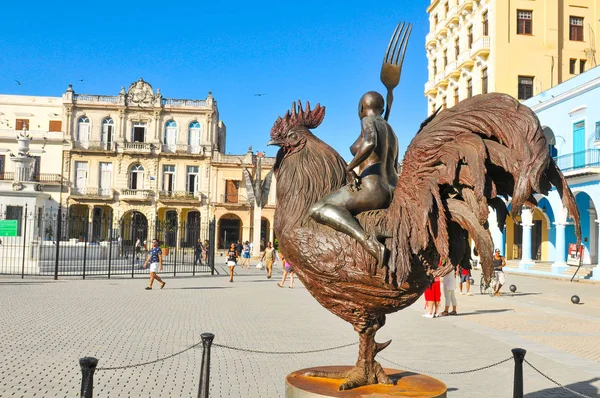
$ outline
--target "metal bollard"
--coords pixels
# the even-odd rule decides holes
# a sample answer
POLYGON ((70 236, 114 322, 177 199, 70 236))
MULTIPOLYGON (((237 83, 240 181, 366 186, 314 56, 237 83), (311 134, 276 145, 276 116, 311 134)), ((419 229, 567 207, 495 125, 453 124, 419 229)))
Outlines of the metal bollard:
POLYGON ((84 357, 79 360, 80 367, 82 372, 81 393, 81 398, 93 398, 93 377, 96 367, 98 363, 98 359, 91 357, 84 357))
POLYGON ((514 376, 514 381, 513 398, 523 398, 523 362, 525 357, 526 349, 516 348, 511 350, 512 351, 515 363, 514 376))
POLYGON ((210 364, 210 355, 211 345, 215 335, 211 333, 202 333, 201 336, 203 344, 203 349, 201 370, 199 386, 198 394, 198 398, 209 398, 209 386, 210 364))

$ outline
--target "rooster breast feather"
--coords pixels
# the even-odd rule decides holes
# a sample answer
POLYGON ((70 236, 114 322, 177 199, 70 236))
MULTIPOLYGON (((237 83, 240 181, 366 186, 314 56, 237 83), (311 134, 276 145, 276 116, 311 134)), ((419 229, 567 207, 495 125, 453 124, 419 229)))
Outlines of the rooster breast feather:
POLYGON ((410 254, 416 254, 426 249, 432 242, 441 257, 448 258, 451 252, 448 230, 451 225, 460 226, 474 241, 479 253, 490 253, 481 257, 485 277, 490 278, 493 268, 491 262, 493 246, 487 223, 488 205, 497 211, 499 229, 503 229, 507 211, 505 203, 499 197, 511 198, 513 217, 525 206, 531 207, 535 205, 534 193, 546 194, 554 185, 575 223, 575 230, 580 243, 579 213, 573 196, 564 177, 549 154, 547 143, 538 119, 532 110, 506 94, 492 93, 471 98, 441 112, 423 126, 407 148, 400 178, 386 219, 394 221, 387 228, 393 232, 395 245, 388 246, 391 251, 390 262, 403 271, 410 269, 410 254))

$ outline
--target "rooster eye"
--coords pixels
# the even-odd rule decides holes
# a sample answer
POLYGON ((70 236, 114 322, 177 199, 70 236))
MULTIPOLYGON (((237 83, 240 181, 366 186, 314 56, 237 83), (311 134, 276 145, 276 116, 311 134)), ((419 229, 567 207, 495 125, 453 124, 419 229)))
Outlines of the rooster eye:
POLYGON ((297 134, 295 132, 291 132, 288 136, 288 138, 292 139, 296 139, 297 138, 297 134))

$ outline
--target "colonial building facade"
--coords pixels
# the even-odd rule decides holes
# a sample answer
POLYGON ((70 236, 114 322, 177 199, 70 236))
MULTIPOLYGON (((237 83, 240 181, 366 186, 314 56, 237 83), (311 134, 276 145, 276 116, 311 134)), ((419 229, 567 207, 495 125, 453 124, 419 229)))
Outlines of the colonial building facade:
POLYGON ((426 46, 429 73, 425 88, 425 95, 428 99, 428 115, 440 107, 450 107, 465 98, 488 92, 504 92, 521 100, 525 100, 597 65, 595 43, 600 39, 597 23, 600 16, 600 0, 547 0, 541 1, 519 0, 510 1, 488 0, 432 0, 427 10, 430 17, 430 31, 426 38, 426 46))
MULTIPOLYGON (((17 150, 17 135, 25 129, 31 137, 30 152, 35 159, 32 181, 41 181, 37 186, 47 200, 34 206, 56 209, 60 203, 69 220, 62 232, 65 238, 99 242, 120 236, 126 246, 138 239, 145 240, 155 236, 170 247, 190 247, 199 239, 208 239, 209 222, 214 218, 217 224, 216 237, 221 246, 235 239, 253 241, 255 208, 248 200, 244 178, 244 167, 255 175, 258 163, 265 176, 275 161, 251 152, 241 155, 225 155, 226 128, 220 117, 217 102, 210 93, 203 99, 180 99, 163 97, 162 93, 140 78, 114 95, 76 93, 71 85, 61 97, 45 97, 0 95, 0 181, 6 181, 7 191, 13 189, 14 171, 8 155, 17 150)), ((262 211, 263 241, 273 240, 274 187, 262 211)), ((6 207, 19 200, 13 193, 11 200, 5 194, 0 201, 1 213, 6 214, 6 207)))

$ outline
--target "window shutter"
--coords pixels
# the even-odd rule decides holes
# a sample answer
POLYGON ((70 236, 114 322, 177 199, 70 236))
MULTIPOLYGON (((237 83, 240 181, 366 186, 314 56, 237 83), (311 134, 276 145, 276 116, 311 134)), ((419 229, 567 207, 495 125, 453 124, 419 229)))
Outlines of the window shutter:
POLYGON ((60 121, 56 121, 53 120, 49 121, 49 132, 58 132, 62 131, 62 122, 60 121))

